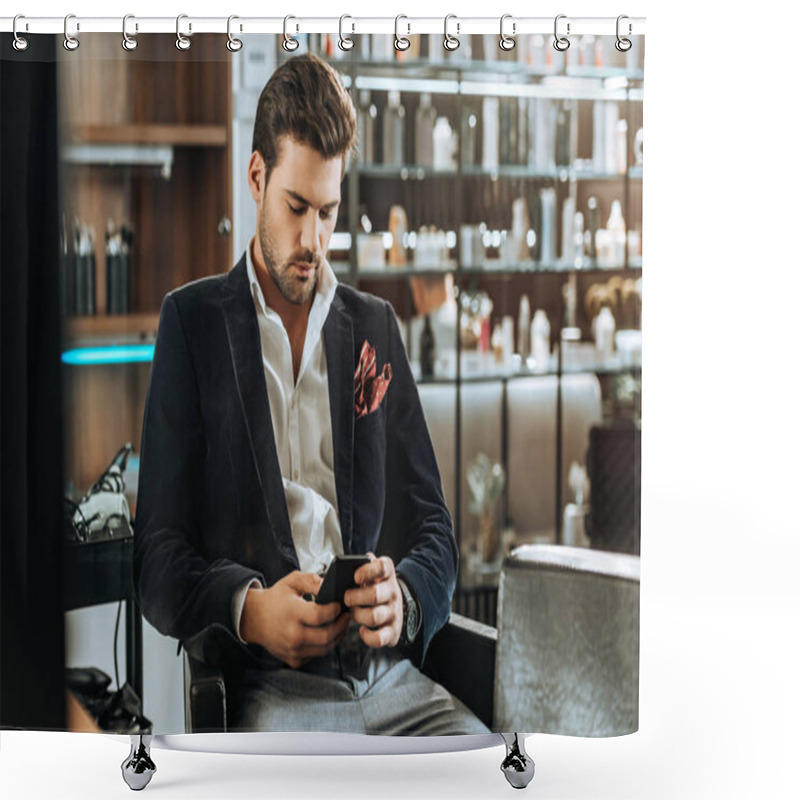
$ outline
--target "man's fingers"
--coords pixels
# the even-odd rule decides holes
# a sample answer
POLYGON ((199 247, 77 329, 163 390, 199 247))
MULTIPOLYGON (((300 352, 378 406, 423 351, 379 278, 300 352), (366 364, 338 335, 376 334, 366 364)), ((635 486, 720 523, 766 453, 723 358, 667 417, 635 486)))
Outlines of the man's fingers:
POLYGON ((390 605, 379 605, 374 607, 362 608, 354 608, 352 611, 352 618, 360 625, 372 628, 377 628, 394 621, 394 615, 390 605))
POLYGON ((295 571, 283 578, 289 586, 299 594, 317 594, 322 584, 322 577, 313 573, 304 573, 299 571, 295 571))
POLYGON ((343 614, 335 623, 321 627, 305 627, 302 634, 303 642, 302 647, 317 647, 323 649, 323 653, 328 651, 332 643, 340 639, 349 624, 350 614, 343 614))
POLYGON ((373 648, 379 648, 396 644, 398 638, 394 630, 389 626, 385 626, 372 631, 366 627, 361 627, 359 631, 361 637, 365 644, 373 648))
POLYGON ((354 608, 360 606, 367 606, 369 607, 389 603, 394 600, 394 584, 389 581, 383 581, 360 588, 354 589, 349 589, 345 594, 344 602, 347 607, 354 608))
POLYGON ((327 625, 335 620, 340 616, 342 609, 338 602, 334 602, 320 605, 314 602, 302 601, 303 605, 298 610, 298 616, 302 624, 306 626, 315 627, 327 625))
POLYGON ((394 573, 394 564, 391 558, 384 556, 378 559, 371 553, 367 553, 373 559, 367 564, 361 566, 354 574, 354 579, 357 584, 363 585, 369 582, 375 582, 390 578, 394 573))

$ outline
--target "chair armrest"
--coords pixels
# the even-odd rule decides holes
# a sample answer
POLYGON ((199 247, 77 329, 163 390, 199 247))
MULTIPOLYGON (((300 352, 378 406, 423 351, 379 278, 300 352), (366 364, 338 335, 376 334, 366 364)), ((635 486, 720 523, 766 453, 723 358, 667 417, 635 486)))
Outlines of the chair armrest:
POLYGON ((441 685, 460 700, 488 726, 492 725, 494 693, 495 659, 497 643, 497 629, 453 613, 448 622, 431 641, 422 669, 423 673, 441 685))
POLYGON ((219 666, 211 665, 192 656, 184 650, 185 727, 187 732, 226 732, 226 693, 223 672, 219 666))

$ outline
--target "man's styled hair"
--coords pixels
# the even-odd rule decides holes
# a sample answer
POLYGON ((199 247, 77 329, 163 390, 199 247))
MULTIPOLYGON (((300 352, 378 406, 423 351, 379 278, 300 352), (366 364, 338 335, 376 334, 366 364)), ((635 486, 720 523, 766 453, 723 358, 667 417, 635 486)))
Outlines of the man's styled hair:
POLYGON ((357 143, 357 119, 352 101, 337 72, 315 54, 304 54, 285 61, 273 74, 260 94, 254 127, 252 150, 260 152, 265 161, 267 180, 278 159, 278 139, 285 134, 297 142, 307 144, 327 159, 345 155, 345 165, 357 143))

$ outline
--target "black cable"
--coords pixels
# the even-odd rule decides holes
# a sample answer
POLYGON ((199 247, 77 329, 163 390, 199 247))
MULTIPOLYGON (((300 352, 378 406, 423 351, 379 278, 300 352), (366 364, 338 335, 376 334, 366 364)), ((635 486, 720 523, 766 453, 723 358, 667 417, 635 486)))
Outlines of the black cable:
POLYGON ((122 604, 123 600, 120 600, 118 604, 118 609, 116 619, 113 645, 114 667, 117 690, 119 691, 120 687, 118 665, 118 637, 122 604))

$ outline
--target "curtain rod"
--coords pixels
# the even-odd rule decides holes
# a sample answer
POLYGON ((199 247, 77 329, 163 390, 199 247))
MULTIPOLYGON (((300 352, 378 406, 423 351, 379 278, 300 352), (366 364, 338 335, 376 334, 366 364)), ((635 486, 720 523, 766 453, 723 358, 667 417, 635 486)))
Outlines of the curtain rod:
MULTIPOLYGON (((230 23, 231 34, 288 34, 321 33, 356 35, 360 33, 413 35, 418 34, 445 34, 445 24, 450 36, 501 33, 501 17, 463 17, 449 15, 446 22, 444 17, 358 17, 347 15, 343 17, 234 17, 230 23)), ((553 35, 557 26, 559 36, 600 35, 617 35, 628 36, 645 34, 645 17, 572 17, 565 15, 555 17, 516 17, 507 14, 502 17, 502 32, 509 37, 527 34, 553 35)), ((85 33, 123 33, 123 17, 84 17, 76 15, 66 17, 41 17, 20 15, 16 20, 16 33, 21 34, 63 34, 66 28, 70 36, 78 37, 85 33)), ((153 33, 175 33, 179 29, 184 36, 199 33, 228 33, 229 18, 182 15, 178 17, 138 17, 129 14, 124 28, 129 36, 153 33)), ((14 17, 0 17, 0 32, 14 32, 14 17)))

